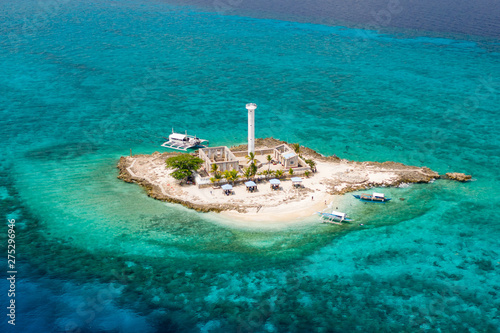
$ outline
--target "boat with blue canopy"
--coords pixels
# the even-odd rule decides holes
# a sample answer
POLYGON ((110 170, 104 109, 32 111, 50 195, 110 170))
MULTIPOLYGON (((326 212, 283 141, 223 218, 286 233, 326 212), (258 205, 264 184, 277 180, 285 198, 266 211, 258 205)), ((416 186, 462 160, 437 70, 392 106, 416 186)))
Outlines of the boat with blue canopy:
POLYGON ((364 193, 360 195, 352 195, 356 198, 362 200, 360 201, 375 202, 386 202, 391 200, 391 198, 386 198, 384 194, 383 193, 379 193, 367 194, 364 193))

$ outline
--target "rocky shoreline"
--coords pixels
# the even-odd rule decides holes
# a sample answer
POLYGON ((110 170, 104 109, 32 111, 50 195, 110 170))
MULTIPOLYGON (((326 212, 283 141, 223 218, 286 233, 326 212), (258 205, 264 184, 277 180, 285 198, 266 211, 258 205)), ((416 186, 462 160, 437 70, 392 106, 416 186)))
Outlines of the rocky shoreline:
MULTIPOLYGON (((158 200, 182 205, 188 208, 201 212, 221 212, 221 211, 238 209, 239 207, 235 205, 225 204, 197 204, 171 195, 165 194, 159 186, 154 184, 149 180, 135 175, 127 169, 131 166, 130 160, 122 156, 119 161, 117 167, 119 170, 119 174, 117 178, 129 183, 135 183, 141 186, 145 190, 147 195, 152 198, 158 200)), ((160 158, 164 160, 169 157, 180 153, 165 153, 161 154, 156 152, 151 155, 134 155, 134 157, 138 157, 142 156, 146 157, 151 156, 156 158, 160 158)))
MULTIPOLYGON (((437 179, 447 179, 463 182, 471 180, 471 176, 460 173, 449 173, 442 175, 426 167, 409 166, 395 162, 362 162, 350 161, 333 156, 324 156, 309 148, 301 146, 299 154, 318 162, 318 173, 313 175, 312 178, 326 176, 313 185, 321 188, 325 195, 340 195, 350 192, 377 187, 396 187, 403 184, 420 183, 430 183, 437 179)), ((193 188, 202 192, 196 186, 188 185, 183 186, 168 177, 169 171, 164 166, 165 159, 180 153, 161 153, 156 152, 150 155, 135 155, 131 157, 121 157, 118 163, 119 174, 118 178, 129 183, 136 183, 145 189, 147 195, 157 200, 180 204, 188 208, 203 212, 219 212, 233 210, 244 214, 248 209, 260 207, 254 203, 250 203, 245 200, 237 202, 233 200, 205 200, 196 196, 193 188)), ((270 138, 256 139, 256 147, 272 147, 286 142, 270 138)), ((307 188, 296 190, 286 198, 297 200, 311 192, 320 191, 311 189, 307 188)), ((234 151, 247 150, 246 144, 230 148, 234 151)), ((285 200, 281 199, 273 205, 284 203, 285 200)), ((210 195, 208 199, 213 199, 210 195)))

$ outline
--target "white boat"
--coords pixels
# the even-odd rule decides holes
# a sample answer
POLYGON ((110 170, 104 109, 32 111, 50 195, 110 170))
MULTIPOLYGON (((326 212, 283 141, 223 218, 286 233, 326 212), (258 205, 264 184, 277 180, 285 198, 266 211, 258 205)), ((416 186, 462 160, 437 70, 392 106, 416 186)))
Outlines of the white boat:
POLYGON ((167 148, 186 151, 189 149, 200 148, 206 148, 210 142, 207 140, 201 139, 195 136, 189 135, 187 133, 183 134, 179 133, 175 133, 172 128, 172 132, 169 136, 168 141, 163 143, 161 146, 167 148))

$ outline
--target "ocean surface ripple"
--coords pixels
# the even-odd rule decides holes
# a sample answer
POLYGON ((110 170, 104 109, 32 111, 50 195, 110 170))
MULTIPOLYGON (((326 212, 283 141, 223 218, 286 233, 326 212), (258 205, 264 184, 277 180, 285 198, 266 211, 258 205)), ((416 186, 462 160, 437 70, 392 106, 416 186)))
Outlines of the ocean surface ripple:
MULTIPOLYGON (((436 21, 428 16, 401 26, 399 17, 382 30, 322 23, 323 14, 302 10, 301 23, 283 19, 299 14, 260 9, 259 15, 241 15, 250 3, 215 8, 180 6, 158 1, 53 1, 45 7, 34 1, 1 2, 0 49, 0 132, 7 142, 0 160, 0 206, 4 221, 17 220, 18 267, 17 330, 3 322, 1 332, 363 332, 384 331, 499 332, 500 284, 500 225, 498 221, 500 177, 500 60, 497 20, 492 19, 498 0, 475 31, 471 25, 455 25, 448 16, 436 21), (230 228, 219 224, 217 215, 199 213, 148 198, 140 187, 117 180, 116 163, 121 155, 158 152, 162 141, 172 128, 209 139, 212 145, 236 145, 246 141, 246 102, 258 103, 256 135, 298 142, 325 154, 356 160, 395 161, 413 165, 425 165, 440 172, 456 171, 474 175, 471 183, 441 182, 382 190, 396 199, 388 205, 366 205, 346 196, 338 204, 358 222, 344 228, 321 224, 312 218, 306 225, 275 231, 230 228)), ((455 9, 471 16, 469 5, 463 4, 455 9)), ((345 12, 336 19, 354 22, 345 12)), ((1 290, 9 289, 5 278, 0 283, 1 290)), ((2 247, 6 247, 6 233, 2 233, 2 247)))

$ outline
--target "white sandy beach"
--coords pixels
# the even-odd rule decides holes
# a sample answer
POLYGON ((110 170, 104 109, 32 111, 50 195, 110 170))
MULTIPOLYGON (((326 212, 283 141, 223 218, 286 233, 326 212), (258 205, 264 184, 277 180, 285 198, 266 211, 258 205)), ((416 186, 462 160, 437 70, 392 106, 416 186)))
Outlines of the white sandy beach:
POLYGON ((303 187, 295 188, 290 180, 282 180, 280 190, 272 190, 268 181, 257 182, 258 191, 252 193, 247 191, 243 183, 234 184, 234 195, 226 196, 221 189, 207 188, 199 188, 195 185, 182 185, 169 175, 172 170, 165 169, 165 156, 158 153, 151 155, 139 155, 132 157, 125 157, 128 172, 133 178, 145 180, 160 190, 162 195, 188 202, 194 205, 220 205, 225 207, 221 213, 221 217, 228 223, 239 223, 278 227, 280 225, 297 223, 305 218, 312 216, 318 211, 322 211, 329 207, 335 207, 336 193, 350 186, 357 187, 363 184, 378 185, 382 186, 389 185, 399 177, 395 172, 400 170, 392 170, 341 160, 333 162, 329 161, 317 161, 317 172, 312 174, 309 178, 303 177, 303 187))
MULTIPOLYGON (((281 179, 280 190, 272 190, 268 180, 257 181, 258 191, 248 192, 243 182, 236 183, 233 187, 233 195, 226 196, 222 189, 211 186, 201 188, 196 185, 182 184, 169 174, 174 170, 166 169, 165 160, 173 154, 156 152, 150 155, 134 155, 120 158, 118 165, 120 172, 119 178, 127 182, 134 182, 144 187, 150 197, 160 200, 180 204, 199 211, 219 213, 216 220, 220 223, 236 226, 276 228, 294 224, 303 223, 320 210, 328 212, 338 207, 344 193, 379 187, 398 186, 409 183, 428 183, 440 178, 462 181, 470 180, 471 176, 458 173, 451 173, 441 176, 436 172, 425 167, 410 166, 394 162, 362 162, 350 161, 333 156, 326 157, 306 147, 301 146, 301 154, 306 159, 312 159, 316 164, 316 171, 308 177, 301 176, 303 186, 296 188, 289 179, 281 179)), ((257 139, 259 148, 268 149, 287 142, 271 138, 257 139)), ((279 168, 279 166, 269 164, 264 155, 258 155, 259 171, 279 168)), ((246 151, 246 145, 231 148, 237 152, 246 151)), ((239 164, 246 163, 246 158, 239 164)))

